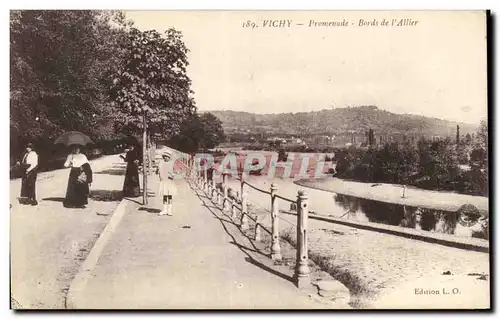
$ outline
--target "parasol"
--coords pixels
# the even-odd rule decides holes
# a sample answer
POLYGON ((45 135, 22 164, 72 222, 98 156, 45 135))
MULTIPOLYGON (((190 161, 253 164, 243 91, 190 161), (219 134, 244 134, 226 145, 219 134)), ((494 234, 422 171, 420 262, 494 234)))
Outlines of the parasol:
POLYGON ((55 140, 55 144, 63 144, 67 146, 74 145, 79 145, 84 146, 88 144, 93 144, 94 142, 86 135, 80 132, 76 131, 69 131, 71 132, 66 132, 62 134, 55 140))

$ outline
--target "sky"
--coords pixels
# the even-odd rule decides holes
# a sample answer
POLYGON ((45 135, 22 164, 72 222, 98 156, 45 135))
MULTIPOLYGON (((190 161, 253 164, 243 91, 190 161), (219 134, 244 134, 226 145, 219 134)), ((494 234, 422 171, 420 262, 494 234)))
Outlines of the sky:
POLYGON ((396 11, 390 12, 376 11, 126 11, 127 16, 141 30, 155 29, 161 32, 172 26, 182 32, 189 51, 188 75, 191 79, 198 110, 229 110, 265 113, 303 112, 362 105, 375 105, 390 112, 415 114, 474 124, 487 117, 487 77, 486 26, 485 13, 478 11, 396 11), (316 27, 313 22, 347 22, 347 26, 316 27), (392 27, 392 21, 399 21, 410 18, 414 25, 392 27), (242 26, 247 21, 255 22, 256 28, 242 26), (361 19, 368 23, 374 21, 377 25, 359 25, 361 19), (269 20, 278 20, 275 27, 269 27, 269 20), (390 24, 381 26, 384 19, 390 24), (284 27, 278 27, 282 19, 284 27))

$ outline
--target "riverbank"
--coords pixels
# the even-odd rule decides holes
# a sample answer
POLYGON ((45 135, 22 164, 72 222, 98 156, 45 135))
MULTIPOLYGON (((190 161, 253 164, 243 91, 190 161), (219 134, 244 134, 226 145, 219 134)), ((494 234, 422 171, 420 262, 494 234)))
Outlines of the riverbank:
POLYGON ((398 185, 377 183, 366 183, 350 181, 336 178, 330 178, 326 179, 302 179, 294 182, 301 186, 324 191, 382 202, 414 207, 418 207, 451 212, 456 212, 464 205, 474 205, 483 216, 487 216, 489 209, 489 197, 467 195, 450 192, 445 192, 426 190, 415 188, 406 188, 403 195, 403 189, 402 185, 398 185))
MULTIPOLYGON (((339 224, 328 223, 309 218, 308 223, 309 257, 326 272, 350 289, 352 306, 362 308, 407 308, 412 306, 416 297, 422 308, 442 309, 451 308, 487 308, 489 304, 489 253, 461 249, 375 231, 339 224), (420 294, 419 290, 442 291, 433 303, 425 293, 420 294), (443 291, 448 292, 455 288, 465 293, 450 299, 443 291), (477 287, 472 291, 467 287, 477 287), (394 298, 393 306, 389 301, 394 298)), ((298 190, 306 190, 309 199, 308 204, 311 214, 326 215, 332 209, 335 194, 323 190, 307 188, 302 184, 293 183, 293 179, 284 179, 252 176, 246 181, 264 191, 269 191, 271 184, 276 184, 280 196, 295 200, 298 190)), ((269 230, 271 226, 270 207, 270 195, 247 186, 249 212, 255 216, 259 216, 260 223, 269 230)), ((280 229, 280 236, 295 246, 296 243, 296 216, 281 214, 280 229)), ((227 182, 233 194, 240 190, 240 182, 230 178, 227 182)), ((287 210, 290 204, 282 200, 278 200, 279 209, 287 210)), ((461 225, 457 224, 456 229, 460 230, 461 225)), ((371 223, 375 228, 378 223, 371 223)))
MULTIPOLYGON (((488 239, 488 233, 484 234, 483 226, 488 224, 487 220, 476 222, 469 225, 459 223, 457 218, 447 218, 447 213, 442 214, 437 211, 424 213, 411 210, 404 211, 402 206, 366 200, 359 206, 359 200, 343 202, 339 200, 339 195, 318 189, 310 188, 293 183, 301 179, 291 179, 277 178, 271 179, 267 176, 249 176, 246 181, 257 188, 266 191, 270 191, 271 184, 275 184, 279 195, 296 201, 298 191, 306 191, 308 198, 309 212, 322 216, 333 217, 356 222, 391 225, 403 229, 414 229, 436 234, 443 233, 465 238, 475 237, 488 239), (416 215, 422 215, 419 222, 416 215)), ((270 209, 270 199, 269 195, 258 191, 250 187, 246 187, 249 202, 261 208, 270 209)), ((228 177, 227 184, 236 191, 240 191, 240 181, 228 177)), ((278 206, 282 209, 289 208, 290 203, 277 199, 278 206)))
MULTIPOLYGON (((352 306, 359 308, 408 308, 415 304, 415 297, 419 300, 421 307, 432 309, 461 308, 487 308, 489 304, 488 288, 490 275, 488 253, 464 250, 376 232, 343 225, 327 223, 309 218, 308 226, 309 258, 323 270, 350 289, 352 306), (433 300, 415 294, 415 289, 445 290, 452 291, 450 287, 459 289, 462 295, 451 298, 442 294, 433 300), (394 298, 394 304, 387 303, 390 298, 394 298)), ((294 246, 296 245, 296 216, 280 214, 280 236, 294 246)), ((269 211, 256 205, 249 205, 249 213, 259 217, 260 224, 271 230, 271 220, 269 211)))

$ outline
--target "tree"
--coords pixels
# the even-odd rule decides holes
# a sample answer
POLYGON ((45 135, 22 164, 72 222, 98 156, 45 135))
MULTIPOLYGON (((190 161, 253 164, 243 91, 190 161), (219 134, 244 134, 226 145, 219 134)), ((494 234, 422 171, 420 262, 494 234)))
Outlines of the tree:
MULTIPOLYGON (((146 31, 131 28, 128 34, 127 43, 128 50, 125 64, 114 80, 116 98, 119 110, 123 114, 121 124, 124 129, 130 132, 137 132, 142 129, 143 139, 144 167, 147 162, 147 157, 148 134, 159 133, 168 138, 179 133, 181 123, 196 111, 190 87, 191 82, 186 73, 188 50, 182 40, 181 33, 172 28, 167 30, 163 35, 154 30, 146 31), (152 132, 152 128, 157 132, 152 132)), ((143 196, 144 204, 147 204, 147 176, 146 169, 143 169, 143 196)))
POLYGON ((477 136, 478 137, 477 142, 470 155, 471 167, 476 168, 483 171, 488 175, 488 130, 486 121, 481 121, 480 125, 478 129, 477 136))
POLYGON ((486 121, 484 120, 483 119, 480 123, 480 125, 477 134, 476 133, 478 140, 479 146, 487 150, 488 148, 488 125, 486 121))
POLYGON ((430 142, 430 143, 424 140, 419 143, 419 172, 421 177, 419 180, 419 186, 429 189, 444 190, 448 189, 451 190, 455 188, 454 182, 455 184, 458 180, 459 172, 458 162, 454 148, 450 139, 448 137, 447 139, 430 142))
POLYGON ((25 122, 20 123, 23 128, 33 128, 34 135, 47 134, 52 137, 66 129, 75 129, 88 132, 96 127, 92 119, 95 113, 101 114, 102 105, 110 102, 108 91, 111 79, 109 75, 116 66, 116 49, 109 40, 115 37, 116 33, 109 24, 112 15, 94 11, 59 11, 24 11, 13 13, 11 17, 11 63, 13 67, 11 77, 11 99, 14 117, 22 111, 28 111, 29 117, 23 116, 25 122))
POLYGON ((403 192, 402 197, 405 197, 406 185, 411 184, 412 182, 412 177, 417 174, 418 170, 418 153, 417 149, 411 141, 406 141, 400 150, 401 158, 400 164, 401 168, 401 174, 400 183, 403 184, 403 192))
POLYGON ((379 150, 374 155, 374 161, 373 165, 374 173, 374 181, 379 182, 386 182, 402 184, 406 184, 409 182, 409 178, 416 170, 418 153, 415 147, 408 142, 404 144, 396 143, 387 143, 379 150))
POLYGON ((216 117, 210 113, 201 114, 201 116, 195 113, 189 116, 181 125, 180 133, 174 136, 169 140, 169 144, 173 147, 184 152, 193 153, 201 149, 211 149, 216 147, 224 138, 224 132, 222 126, 222 122, 216 117))
POLYGON ((488 196, 489 191, 488 188, 489 165, 488 156, 488 129, 486 121, 482 120, 477 133, 477 143, 475 148, 470 152, 470 162, 471 170, 466 177, 468 185, 471 193, 478 195, 488 196))
POLYGON ((472 138, 470 133, 467 133, 465 136, 465 144, 468 145, 472 143, 472 138))
POLYGON ((285 150, 281 148, 280 150, 279 148, 278 155, 278 162, 286 162, 288 157, 288 155, 285 150))
POLYGON ((374 132, 370 127, 368 134, 368 138, 369 146, 373 146, 374 145, 376 141, 374 136, 374 132))
POLYGON ((146 113, 147 123, 150 128, 150 133, 160 133, 163 137, 168 138, 179 133, 181 123, 191 115, 197 112, 190 87, 191 82, 186 72, 188 50, 182 40, 181 33, 172 28, 167 30, 163 35, 154 30, 144 31, 132 28, 128 34, 127 43, 128 51, 125 65, 118 73, 114 81, 115 94, 118 109, 122 114, 120 124, 122 129, 128 132, 140 133, 144 127, 142 116, 146 113))
POLYGON ((200 147, 203 149, 210 149, 215 147, 225 139, 225 136, 221 120, 211 113, 203 113, 199 118, 202 129, 204 133, 203 138, 202 136, 200 147))
POLYGON ((19 151, 16 144, 30 140, 36 143, 48 143, 60 133, 69 130, 79 130, 93 137, 112 136, 107 119, 114 113, 111 108, 111 94, 112 76, 122 63, 123 51, 121 40, 125 35, 128 24, 123 14, 115 11, 35 10, 11 11, 10 22, 10 62, 11 66, 10 81, 10 123, 12 147, 11 152, 15 153, 19 151))

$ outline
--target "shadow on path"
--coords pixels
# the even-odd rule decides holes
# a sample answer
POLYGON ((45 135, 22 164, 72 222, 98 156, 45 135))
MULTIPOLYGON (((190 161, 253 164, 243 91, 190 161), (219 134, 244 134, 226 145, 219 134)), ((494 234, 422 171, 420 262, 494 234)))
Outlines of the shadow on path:
POLYGON ((252 249, 246 246, 245 246, 233 241, 230 242, 230 243, 236 246, 241 250, 249 251, 255 253, 257 253, 265 257, 269 257, 269 255, 262 252, 256 249, 252 249))
POLYGON ((107 169, 102 171, 96 172, 94 173, 97 174, 104 174, 111 175, 124 176, 125 174, 125 170, 123 169, 107 169))
POLYGON ((136 200, 132 198, 126 197, 125 196, 124 200, 129 200, 127 201, 133 202, 139 205, 143 205, 143 202, 141 201, 136 200))
POLYGON ((148 211, 146 212, 151 213, 158 214, 160 211, 161 213, 161 210, 156 208, 142 207, 141 207, 137 210, 142 211, 148 211))
POLYGON ((123 199, 123 195, 121 189, 120 191, 116 190, 92 190, 91 189, 89 198, 95 201, 120 201, 123 199))
MULTIPOLYGON (((135 197, 122 197, 123 200, 126 200, 135 203, 139 205, 143 205, 143 201, 142 200, 143 196, 143 192, 141 191, 139 196, 135 197)), ((147 197, 150 198, 156 197, 156 193, 151 191, 148 191, 147 193, 147 197)), ((122 193, 122 191, 118 191, 121 193, 122 193)), ((144 210, 143 208, 142 210, 144 210)))
POLYGON ((42 201, 50 201, 59 202, 63 202, 65 198, 61 197, 50 197, 46 198, 43 198, 42 201))
POLYGON ((204 195, 201 191, 197 189, 189 183, 188 183, 191 188, 195 194, 202 202, 204 207, 206 207, 219 221, 223 227, 225 231, 232 239, 230 243, 234 245, 240 249, 247 257, 245 259, 247 262, 283 279, 288 281, 294 283, 294 279, 290 276, 286 274, 280 272, 268 266, 254 258, 250 253, 258 253, 266 258, 270 258, 270 254, 264 253, 257 248, 252 241, 252 239, 246 235, 234 221, 217 207, 207 205, 203 199, 208 197, 204 195), (227 227, 226 223, 231 224, 237 228, 240 232, 240 233, 247 241, 252 247, 239 243, 235 236, 231 233, 227 227), (223 218, 214 211, 217 210, 227 217, 228 219, 223 218))

